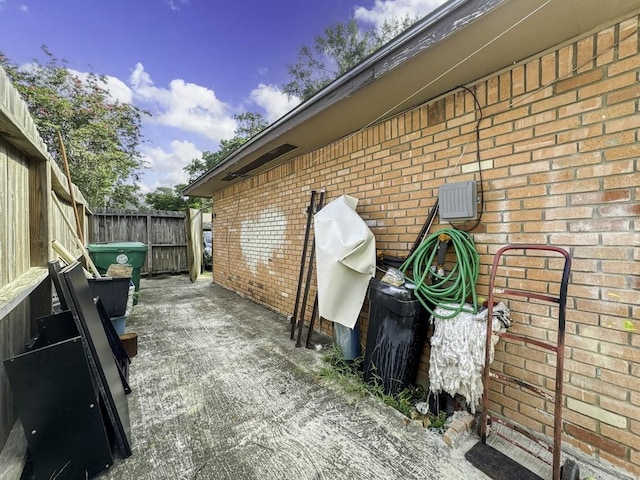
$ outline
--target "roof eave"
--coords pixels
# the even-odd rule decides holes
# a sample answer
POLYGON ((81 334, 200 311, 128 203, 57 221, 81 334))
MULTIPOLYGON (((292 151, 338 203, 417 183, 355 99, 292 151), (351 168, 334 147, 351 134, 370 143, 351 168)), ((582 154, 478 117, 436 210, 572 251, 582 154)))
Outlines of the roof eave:
MULTIPOLYGON (((486 12, 508 0, 449 0, 397 37, 365 59, 352 69, 329 84, 304 102, 300 104, 251 139, 217 165, 196 179, 183 190, 183 195, 196 196, 207 196, 215 191, 203 191, 204 185, 213 178, 223 176, 243 158, 255 152, 272 139, 279 136, 283 130, 287 130, 291 122, 299 123, 347 97, 367 84, 376 77, 376 64, 385 63, 393 52, 431 28, 434 28, 436 24, 466 6, 474 9, 471 21, 479 16, 474 12, 486 12)), ((435 38, 433 44, 438 43, 455 29, 451 28, 441 30, 440 36, 435 38)), ((304 152, 298 150, 282 159, 280 163, 304 152)), ((410 60, 411 56, 405 56, 404 61, 410 60)), ((463 12, 468 13, 469 8, 465 8, 463 12)), ((415 50, 414 54, 421 53, 415 50)))
POLYGON ((453 0, 443 5, 407 31, 258 134, 221 163, 190 184, 183 192, 188 196, 209 196, 251 175, 256 175, 274 167, 416 105, 432 100, 458 86, 467 84, 591 30, 637 9, 637 0, 617 0, 604 11, 599 0, 537 0, 531 3, 514 0, 453 0), (285 142, 299 147, 262 164, 259 159, 285 142), (243 175, 232 175, 242 170, 243 175))

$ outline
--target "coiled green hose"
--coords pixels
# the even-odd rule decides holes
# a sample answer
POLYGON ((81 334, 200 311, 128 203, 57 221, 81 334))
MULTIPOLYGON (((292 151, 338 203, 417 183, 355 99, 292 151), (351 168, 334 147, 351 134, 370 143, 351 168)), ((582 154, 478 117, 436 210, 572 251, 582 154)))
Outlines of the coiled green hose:
POLYGON ((478 307, 475 286, 477 281, 479 269, 479 257, 473 240, 467 232, 454 229, 443 229, 429 236, 404 263, 400 266, 400 270, 406 275, 406 270, 411 270, 413 277, 406 276, 415 286, 414 294, 428 312, 439 318, 447 319, 455 317, 462 311, 471 311, 465 305, 466 298, 471 297, 473 305, 473 313, 477 313, 478 307), (450 272, 441 275, 431 269, 438 252, 440 242, 439 237, 443 234, 449 235, 458 261, 450 272), (432 306, 441 308, 452 312, 444 316, 435 313, 432 306), (428 283, 431 274, 433 284, 428 283))

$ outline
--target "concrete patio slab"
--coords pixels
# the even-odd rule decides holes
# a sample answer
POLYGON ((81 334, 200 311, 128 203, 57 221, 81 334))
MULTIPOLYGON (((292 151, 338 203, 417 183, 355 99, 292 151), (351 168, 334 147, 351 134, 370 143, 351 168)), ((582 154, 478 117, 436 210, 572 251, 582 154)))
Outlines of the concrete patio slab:
POLYGON ((98 478, 105 480, 140 479, 298 479, 302 480, 341 479, 432 479, 463 480, 488 478, 464 459, 464 448, 452 449, 435 433, 407 424, 403 416, 374 397, 362 398, 348 394, 317 375, 323 353, 296 347, 289 339, 289 326, 285 318, 212 283, 210 277, 191 284, 186 276, 142 279, 140 301, 129 320, 127 331, 138 332, 138 354, 131 363, 130 380, 133 392, 129 395, 133 456, 119 460, 98 478))

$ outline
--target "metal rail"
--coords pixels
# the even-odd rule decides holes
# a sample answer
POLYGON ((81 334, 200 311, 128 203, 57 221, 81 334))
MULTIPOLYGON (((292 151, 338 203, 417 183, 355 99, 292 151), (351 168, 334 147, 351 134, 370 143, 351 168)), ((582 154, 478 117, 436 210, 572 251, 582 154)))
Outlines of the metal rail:
MULTIPOLYGON (((562 413, 563 399, 563 383, 564 361, 565 327, 566 320, 565 315, 568 283, 571 266, 571 259, 567 251, 559 247, 527 244, 511 245, 500 248, 495 255, 490 275, 488 305, 488 313, 485 358, 485 364, 483 374, 483 387, 482 410, 480 426, 481 443, 486 444, 488 431, 491 427, 491 421, 499 423, 540 443, 540 440, 508 421, 500 420, 489 414, 489 382, 490 378, 517 385, 539 395, 546 400, 554 402, 553 446, 548 448, 552 455, 553 480, 560 480, 561 472, 562 413), (555 391, 553 396, 542 390, 519 379, 500 373, 491 372, 490 362, 491 342, 493 331, 493 309, 496 294, 521 296, 558 304, 558 319, 557 342, 553 344, 521 335, 508 332, 500 335, 504 337, 517 340, 543 348, 556 353, 555 384, 555 391), (527 250, 541 251, 555 253, 564 257, 564 264, 560 281, 559 295, 557 297, 534 292, 495 287, 496 274, 500 266, 500 259, 506 252, 520 249, 526 257, 527 250)), ((542 460, 546 461, 526 447, 498 432, 491 430, 497 435, 542 460)))
POLYGON ((312 189, 310 196, 310 201, 307 210, 307 216, 304 240, 302 254, 301 258, 299 275, 297 287, 297 291, 295 300, 294 311, 290 319, 290 340, 294 339, 300 299, 300 295, 302 290, 302 283, 304 276, 305 267, 307 256, 308 241, 310 232, 311 223, 313 216, 313 210, 314 208, 316 191, 312 189))
MULTIPOLYGON (((294 328, 297 328, 296 342, 295 347, 298 348, 302 347, 301 337, 305 319, 307 301, 311 285, 315 258, 315 234, 310 245, 312 249, 309 255, 309 264, 307 270, 307 275, 303 297, 302 302, 300 315, 294 328)), ((320 211, 324 205, 325 190, 323 189, 320 193, 319 200, 315 210, 314 214, 320 211)))

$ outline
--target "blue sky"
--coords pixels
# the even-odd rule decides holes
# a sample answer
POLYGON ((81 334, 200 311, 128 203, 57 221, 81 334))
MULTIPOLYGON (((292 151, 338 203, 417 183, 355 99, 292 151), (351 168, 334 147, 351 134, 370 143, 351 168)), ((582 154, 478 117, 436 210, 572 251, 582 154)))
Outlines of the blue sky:
POLYGON ((364 27, 380 25, 384 19, 394 15, 425 15, 445 0, 96 0, 0 0, 0 50, 13 61, 22 64, 42 57, 40 47, 46 44, 56 57, 67 59, 69 68, 81 74, 90 71, 108 76, 111 93, 118 99, 133 103, 151 112, 152 116, 143 120, 143 130, 146 140, 140 150, 149 166, 143 173, 142 188, 145 193, 159 186, 171 186, 186 179, 182 169, 192 158, 200 158, 203 151, 216 151, 220 140, 232 137, 235 125, 232 115, 248 111, 260 112, 271 123, 296 105, 297 99, 288 99, 279 89, 288 80, 286 65, 295 61, 298 49, 304 44, 311 44, 324 27, 338 21, 345 21, 354 16, 364 27))

